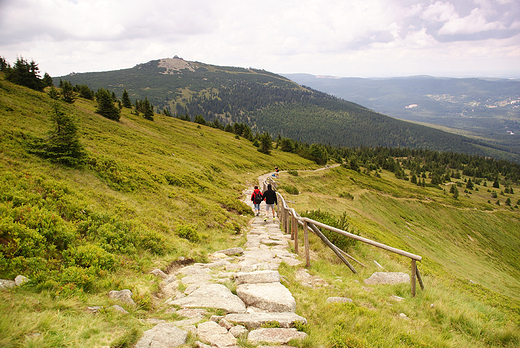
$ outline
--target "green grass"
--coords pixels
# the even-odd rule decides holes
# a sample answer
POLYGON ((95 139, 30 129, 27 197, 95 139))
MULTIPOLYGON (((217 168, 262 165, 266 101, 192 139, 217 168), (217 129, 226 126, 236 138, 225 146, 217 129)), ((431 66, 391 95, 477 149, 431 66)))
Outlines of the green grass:
MULTIPOLYGON (((299 213, 319 209, 340 216, 346 211, 350 226, 360 235, 422 256, 423 260, 417 264, 425 284, 424 292, 417 284, 417 296, 412 298, 409 284, 390 286, 368 286, 362 282, 374 272, 383 271, 372 261, 376 261, 388 271, 411 273, 409 259, 358 242, 348 252, 368 267, 353 263, 359 274, 354 274, 314 235, 310 234, 310 244, 313 251, 310 273, 326 279, 330 286, 310 290, 300 285, 294 277, 295 269, 287 267, 282 270, 288 280, 287 284, 297 300, 297 313, 307 318, 311 334, 302 347, 513 347, 520 345, 520 259, 516 256, 520 246, 520 211, 510 207, 487 204, 489 193, 486 188, 477 185, 479 191, 460 195, 457 200, 440 188, 421 188, 407 181, 396 179, 393 174, 383 171, 379 178, 338 167, 327 171, 305 171, 297 177, 282 173, 278 185, 295 186, 301 191, 299 195, 283 195, 299 213), (325 302, 329 296, 343 296, 353 299, 352 304, 330 304, 325 302), (353 197, 341 197, 337 194, 346 192, 353 197), (393 300, 393 295, 403 297, 402 301, 393 300), (399 317, 402 312, 407 318, 399 317)), ((515 194, 509 195, 514 203, 518 199, 517 186, 513 185, 515 194)), ((299 244, 303 246, 303 232, 299 232, 299 244)))
MULTIPOLYGON (((184 256, 204 263, 209 252, 242 245, 251 210, 241 202, 243 190, 257 183, 257 177, 277 166, 282 170, 298 171, 298 176, 282 172, 278 183, 296 194, 281 192, 298 212, 319 209, 339 217, 346 211, 350 228, 360 235, 423 256, 418 266, 427 287, 412 298, 409 284, 390 286, 367 286, 362 281, 378 270, 375 260, 389 271, 411 272, 409 259, 358 243, 348 251, 368 267, 354 264, 359 274, 352 274, 316 236, 309 236, 313 255, 309 272, 326 280, 331 285, 314 289, 300 285, 295 276, 297 268, 282 265, 280 270, 297 301, 297 313, 309 320, 303 328, 310 336, 297 347, 516 347, 520 345, 520 263, 516 251, 520 249, 519 208, 493 204, 498 199, 520 200, 520 187, 513 185, 515 194, 500 195, 489 204, 491 193, 483 185, 454 199, 448 188, 418 187, 383 170, 378 178, 339 167, 315 172, 316 165, 295 155, 274 150, 270 156, 259 153, 249 141, 221 131, 155 114, 153 123, 124 110, 120 122, 113 122, 94 113, 96 104, 79 98, 73 105, 60 103, 61 110, 75 116, 89 160, 82 168, 67 168, 30 154, 28 140, 46 137, 51 127, 52 101, 47 95, 9 84, 0 78, 0 278, 12 278, 22 273, 32 280, 22 287, 0 292, 0 347, 130 347, 151 324, 141 320, 151 318, 176 320, 178 315, 165 312, 155 297, 160 280, 148 272, 166 266, 184 256), (114 313, 108 290, 132 289, 137 307, 125 306, 129 314, 114 313), (327 304, 328 296, 351 297, 352 304, 327 304), (104 306, 97 315, 85 311, 89 306, 104 306)), ((195 345, 192 337, 187 346, 195 345)))
POLYGON ((270 156, 260 154, 249 141, 215 129, 158 115, 150 122, 123 109, 120 122, 114 122, 94 113, 96 104, 80 98, 72 105, 59 102, 60 111, 73 115, 79 129, 80 139, 88 154, 86 165, 76 168, 63 167, 31 154, 29 144, 31 139, 45 139, 52 128, 53 100, 45 94, 10 84, 0 78, 0 279, 12 279, 20 273, 32 280, 24 287, 1 292, 0 347, 34 346, 43 347, 130 346, 149 325, 138 320, 153 317, 164 317, 154 299, 159 280, 147 273, 155 268, 165 268, 172 262, 182 257, 204 262, 209 252, 241 245, 246 241, 242 233, 253 213, 242 201, 243 191, 257 182, 257 177, 277 166, 284 168, 316 167, 311 161, 275 150, 270 156), (87 307, 97 305, 109 308, 108 290, 131 289, 138 305, 124 317, 107 310, 95 315, 84 312, 87 307), (58 310, 59 302, 66 305, 58 310))

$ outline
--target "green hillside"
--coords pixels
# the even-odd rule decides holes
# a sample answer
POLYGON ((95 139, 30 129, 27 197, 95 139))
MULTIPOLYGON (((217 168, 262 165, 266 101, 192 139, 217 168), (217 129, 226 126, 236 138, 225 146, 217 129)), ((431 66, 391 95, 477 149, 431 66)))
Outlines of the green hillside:
MULTIPOLYGON (((398 286, 369 286, 363 283, 373 272, 389 271, 410 273, 410 259, 357 242, 348 252, 367 267, 351 262, 359 274, 353 275, 318 238, 311 234, 311 274, 325 279, 331 286, 312 289, 296 284, 291 288, 304 315, 311 318, 312 333, 319 332, 310 347, 517 347, 520 343, 520 259, 517 254, 520 247, 520 217, 518 209, 490 203, 491 190, 480 184, 454 198, 448 188, 419 187, 404 181, 385 171, 368 174, 337 166, 327 171, 298 171, 298 175, 283 173, 279 180, 281 191, 292 207, 302 214, 319 209, 338 218, 345 214, 348 228, 353 233, 414 253, 424 258, 417 265, 424 280, 425 290, 419 290, 415 298, 411 297, 409 283, 398 286), (354 300, 351 304, 337 306, 327 303, 327 297, 344 296, 354 300)), ((517 201, 520 197, 515 184, 513 195, 501 196, 501 201, 508 197, 517 201)), ((297 273, 289 269, 289 279, 297 283, 297 273)), ((453 182, 464 183, 467 176, 453 182)), ((304 246, 300 231, 300 249, 304 246)))
MULTIPOLYGON (((464 189, 470 176, 464 175, 449 185, 418 185, 397 178, 397 174, 373 165, 359 157, 359 172, 342 166, 318 171, 315 163, 275 148, 270 155, 260 153, 249 140, 221 130, 156 114, 151 122, 123 107, 119 123, 98 115, 96 102, 79 98, 72 104, 52 100, 47 94, 11 84, 0 75, 0 279, 11 279, 20 274, 29 277, 29 283, 11 290, 0 290, 0 347, 131 347, 144 331, 154 326, 145 319, 179 320, 178 314, 167 312, 157 296, 159 280, 148 272, 155 268, 167 269, 177 262, 205 261, 209 252, 242 245, 252 211, 242 201, 242 191, 256 182, 259 175, 280 168, 279 190, 300 213, 320 209, 338 219, 344 212, 354 233, 424 256, 419 266, 426 288, 412 299, 408 285, 364 287, 363 280, 378 270, 375 260, 389 271, 409 272, 408 261, 357 243, 348 252, 367 265, 355 276, 313 237, 311 274, 323 278, 330 286, 310 288, 299 283, 296 274, 298 267, 281 266, 280 272, 297 301, 297 312, 309 321, 304 329, 311 335, 297 347, 517 347, 520 343, 519 250, 520 187, 507 176, 500 175, 498 189, 482 181, 471 189, 464 189), (85 155, 82 165, 70 167, 45 158, 34 146, 54 140, 56 105, 58 111, 73 117, 85 155), (106 294, 112 289, 131 289, 137 304, 125 317, 108 310, 94 315, 85 310, 91 306, 111 307, 106 294), (327 304, 327 296, 351 297, 353 303, 327 304), (448 191, 455 184, 461 194, 457 199, 448 191)), ((395 158, 406 169, 406 158, 395 158)), ((192 338, 186 347, 196 347, 192 338)))
POLYGON ((400 119, 415 122, 442 129, 448 132, 462 135, 483 141, 507 152, 520 153, 520 139, 514 135, 520 133, 518 122, 520 111, 518 104, 520 96, 520 81, 509 79, 462 78, 440 78, 428 76, 418 76, 376 79, 360 78, 330 78, 304 74, 289 74, 285 76, 298 83, 365 106, 375 111, 400 119))
POLYGON ((308 143, 323 143, 335 146, 379 146, 420 148, 441 151, 451 151, 517 160, 516 155, 497 149, 492 145, 424 126, 395 119, 372 111, 364 107, 309 88, 304 88, 284 77, 262 70, 216 66, 174 58, 151 61, 128 69, 104 72, 78 73, 55 78, 55 85, 60 80, 69 81, 74 85, 88 85, 91 89, 108 88, 120 98, 126 88, 131 101, 148 99, 158 111, 167 110, 172 114, 179 116, 188 114, 193 119, 197 115, 201 115, 208 121, 218 120, 223 124, 238 122, 247 124, 256 132, 267 131, 274 136, 278 134, 308 143))

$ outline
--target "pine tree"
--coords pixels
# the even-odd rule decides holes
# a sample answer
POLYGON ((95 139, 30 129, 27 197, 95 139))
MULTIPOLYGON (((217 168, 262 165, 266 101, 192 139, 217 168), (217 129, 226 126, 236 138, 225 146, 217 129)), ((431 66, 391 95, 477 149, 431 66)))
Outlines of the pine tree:
POLYGON ((53 86, 53 80, 51 76, 46 72, 43 77, 42 82, 44 86, 44 87, 48 87, 53 86))
POLYGON ((107 118, 112 120, 119 121, 120 117, 120 110, 114 105, 114 101, 110 92, 102 88, 100 88, 96 94, 96 99, 98 103, 98 107, 95 112, 107 118))
POLYGON ((194 120, 194 124, 195 123, 203 125, 206 125, 206 122, 203 116, 201 115, 196 115, 194 120))
POLYGON ((153 116, 154 116, 153 106, 145 96, 145 100, 143 102, 141 107, 142 107, 145 119, 153 121, 154 120, 153 116))
POLYGON ((260 145, 258 149, 259 152, 266 154, 270 154, 273 147, 272 142, 271 136, 266 132, 265 132, 260 136, 259 141, 260 139, 260 145))
POLYGON ((73 117, 64 113, 59 110, 58 104, 54 104, 54 113, 52 117, 55 125, 55 129, 51 133, 47 141, 37 146, 39 148, 35 152, 43 157, 55 162, 69 166, 74 167, 83 163, 86 157, 86 153, 79 140, 78 129, 74 121, 73 117))
POLYGON ((70 103, 74 103, 75 99, 75 96, 73 88, 71 83, 67 81, 64 81, 62 84, 62 98, 65 102, 70 103))
POLYGON ((123 107, 131 109, 132 107, 132 103, 129 97, 128 93, 126 89, 124 89, 122 96, 122 101, 123 107))
POLYGON ((457 189, 456 185, 451 185, 450 193, 452 193, 454 199, 458 199, 459 193, 458 189, 457 189))
MULTIPOLYGON (((20 85, 36 90, 41 91, 44 89, 44 85, 40 78, 38 65, 34 61, 28 62, 22 57, 19 57, 13 67, 10 67, 7 63, 2 69, 2 71, 5 71, 6 80, 10 81, 16 84, 20 85)), ((1 64, 3 67, 5 61, 1 64)))

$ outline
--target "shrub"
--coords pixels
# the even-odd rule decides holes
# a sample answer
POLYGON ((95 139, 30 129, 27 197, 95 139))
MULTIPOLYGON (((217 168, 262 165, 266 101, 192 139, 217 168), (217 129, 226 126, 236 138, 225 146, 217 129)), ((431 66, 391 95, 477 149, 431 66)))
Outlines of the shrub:
POLYGON ((106 270, 113 269, 116 263, 116 258, 111 254, 107 252, 102 248, 96 245, 90 244, 76 247, 70 248, 63 253, 64 261, 71 266, 78 266, 84 268, 90 268, 106 270))
POLYGON ((339 196, 341 198, 346 198, 352 200, 354 200, 354 196, 351 194, 347 192, 342 192, 344 193, 340 193, 339 196))
POLYGON ((96 278, 94 270, 81 268, 82 267, 72 266, 62 270, 60 282, 63 285, 73 285, 76 287, 85 291, 89 291, 92 290, 94 282, 96 278))
POLYGON ((193 226, 187 225, 180 225, 175 231, 176 234, 181 238, 186 239, 191 242, 195 243, 200 242, 200 237, 198 233, 193 226))
POLYGON ((289 174, 294 176, 298 176, 298 171, 294 170, 289 170, 288 172, 289 174))
MULTIPOLYGON (((301 216, 303 217, 307 217, 311 219, 322 223, 339 229, 351 233, 356 234, 350 227, 346 213, 345 211, 339 219, 332 214, 326 212, 322 212, 320 209, 312 211, 308 211, 301 216)), ((326 229, 319 228, 322 233, 326 236, 329 241, 339 248, 347 252, 349 248, 355 245, 356 240, 340 234, 330 231, 326 229)))
POLYGON ((299 190, 294 186, 286 185, 284 185, 279 188, 281 189, 288 193, 293 195, 297 195, 299 194, 299 190))

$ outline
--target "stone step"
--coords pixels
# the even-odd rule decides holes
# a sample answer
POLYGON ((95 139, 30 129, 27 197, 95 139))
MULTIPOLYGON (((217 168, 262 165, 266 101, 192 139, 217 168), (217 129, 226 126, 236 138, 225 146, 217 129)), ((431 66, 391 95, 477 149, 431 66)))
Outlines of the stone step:
POLYGON ((239 285, 236 291, 239 298, 248 306, 252 306, 270 312, 294 312, 296 307, 296 303, 294 298, 289 290, 285 286, 278 282, 274 282, 272 283, 244 284, 239 285))

